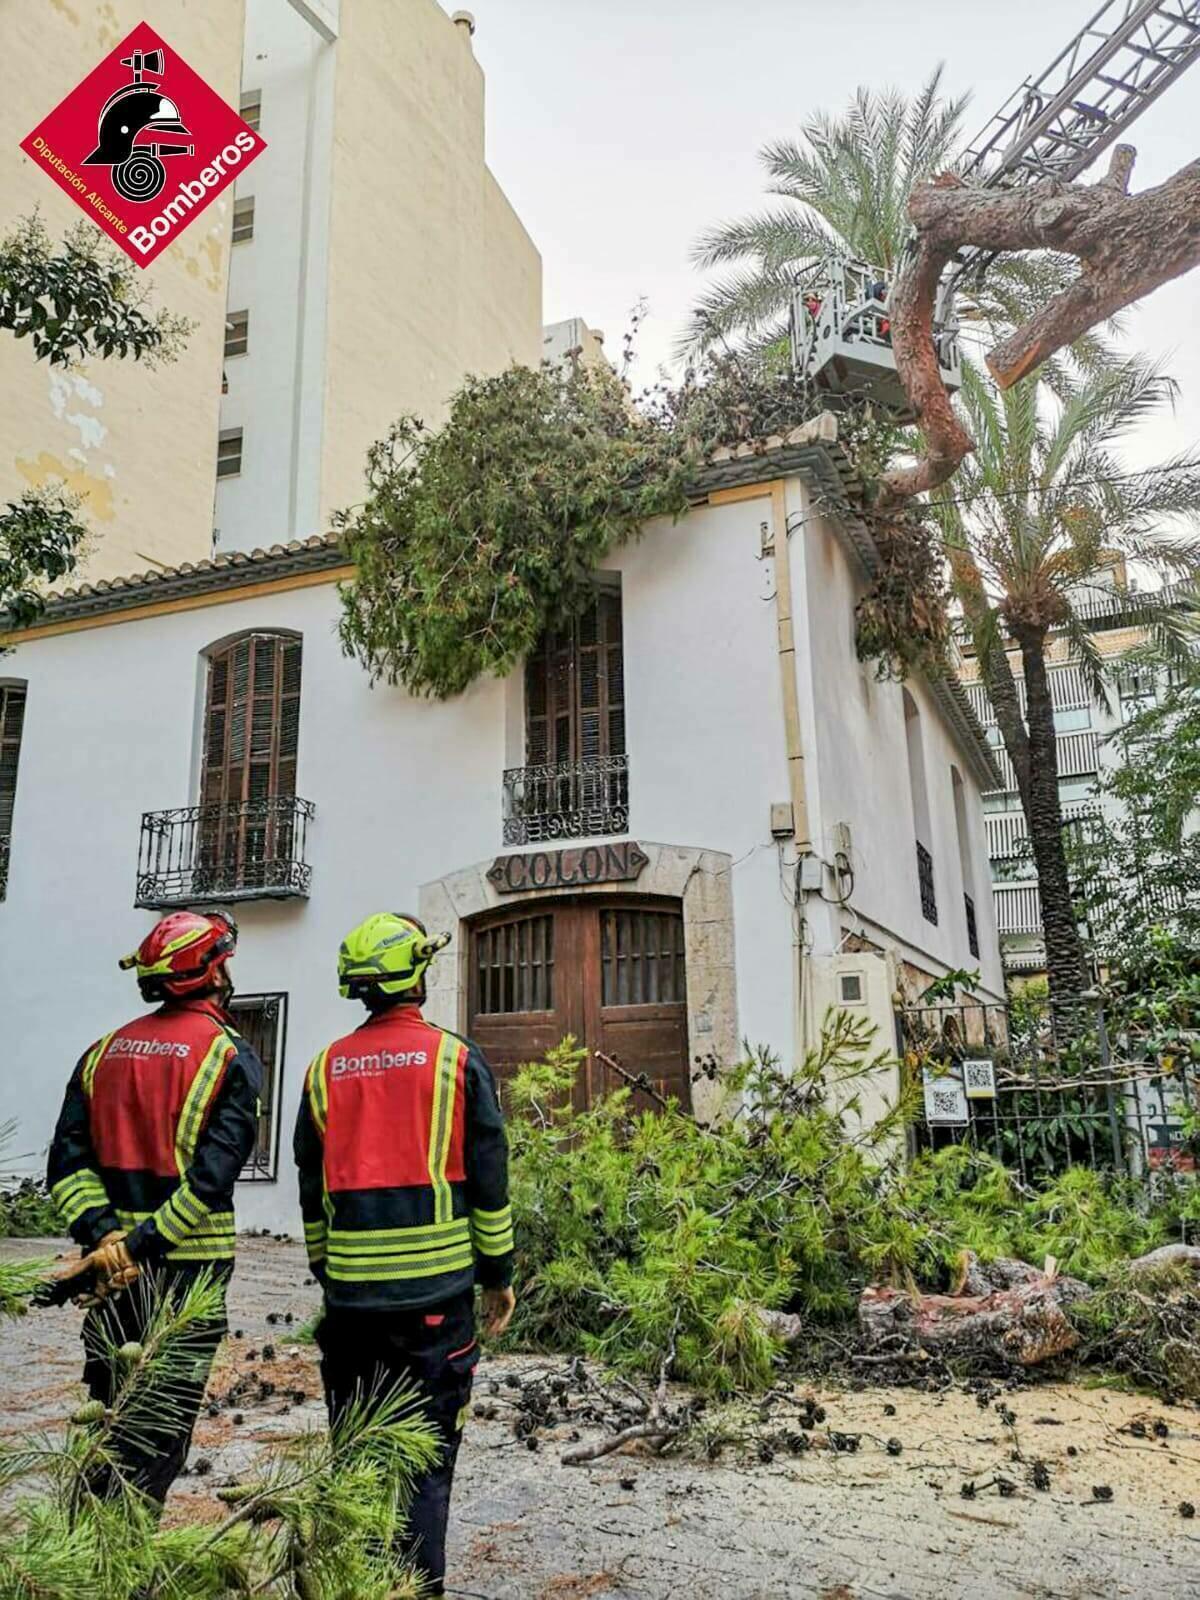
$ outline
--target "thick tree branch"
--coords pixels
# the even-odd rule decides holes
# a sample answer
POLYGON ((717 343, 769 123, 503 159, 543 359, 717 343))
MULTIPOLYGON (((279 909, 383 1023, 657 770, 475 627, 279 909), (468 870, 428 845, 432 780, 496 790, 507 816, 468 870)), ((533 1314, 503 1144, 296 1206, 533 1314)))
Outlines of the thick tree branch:
POLYGON ((994 191, 969 188, 953 175, 943 175, 913 191, 908 208, 917 241, 894 286, 892 300, 893 345, 899 374, 926 440, 926 455, 914 466, 890 473, 884 482, 890 494, 901 499, 946 482, 975 445, 953 409, 941 378, 932 333, 938 283, 957 250, 966 247, 991 252, 1053 251, 1078 258, 1080 277, 992 350, 986 361, 999 386, 1007 389, 1053 355, 1124 308, 1200 263, 1200 160, 1189 164, 1160 186, 1130 197, 1126 190, 1136 154, 1130 146, 1116 146, 1107 177, 1089 187, 1046 181, 1026 188, 994 191))

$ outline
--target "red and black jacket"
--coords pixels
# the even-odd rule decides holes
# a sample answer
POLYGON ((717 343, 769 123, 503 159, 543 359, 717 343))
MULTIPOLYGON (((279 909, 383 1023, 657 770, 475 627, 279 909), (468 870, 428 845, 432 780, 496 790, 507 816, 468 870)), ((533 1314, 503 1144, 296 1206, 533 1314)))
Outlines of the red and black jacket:
POLYGON ((498 1288, 511 1282, 513 1239, 508 1190, 507 1143, 494 1078, 484 1057, 475 1045, 426 1022, 417 1006, 400 1003, 318 1053, 309 1067, 296 1127, 295 1151, 309 1260, 331 1307, 389 1309, 433 1305, 470 1290, 474 1282, 498 1288))
POLYGON ((90 1250, 111 1230, 129 1229, 128 1247, 135 1260, 194 1266, 232 1263, 235 1246, 233 1189, 254 1147, 264 1071, 255 1051, 234 1031, 226 1015, 209 998, 171 1002, 116 1029, 85 1052, 71 1077, 50 1149, 47 1182, 76 1242, 90 1250))

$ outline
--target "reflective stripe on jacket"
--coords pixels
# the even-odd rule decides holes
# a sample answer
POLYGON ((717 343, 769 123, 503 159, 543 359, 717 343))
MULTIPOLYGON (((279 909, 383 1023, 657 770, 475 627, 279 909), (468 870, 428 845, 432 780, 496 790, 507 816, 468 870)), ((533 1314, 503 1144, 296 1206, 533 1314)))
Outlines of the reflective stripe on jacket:
POLYGON ((308 1257, 331 1305, 376 1309, 433 1304, 468 1290, 476 1279, 488 1287, 510 1282, 513 1241, 507 1177, 507 1148, 494 1077, 476 1046, 425 1021, 416 1005, 400 1004, 367 1020, 361 1027, 318 1053, 308 1069, 296 1130, 295 1146, 308 1257))
POLYGON ((257 1056, 210 1000, 172 1002, 113 1031, 86 1052, 71 1078, 49 1154, 48 1177, 52 1195, 75 1238, 86 1250, 117 1228, 128 1230, 130 1252, 138 1259, 194 1264, 231 1262, 235 1250, 234 1187, 254 1147, 264 1072, 257 1056))

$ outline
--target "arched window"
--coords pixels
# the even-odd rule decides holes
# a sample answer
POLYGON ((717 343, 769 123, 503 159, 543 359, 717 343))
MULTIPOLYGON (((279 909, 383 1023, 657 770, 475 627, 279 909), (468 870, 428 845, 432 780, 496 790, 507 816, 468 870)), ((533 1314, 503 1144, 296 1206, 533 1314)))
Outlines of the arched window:
POLYGON ((902 692, 904 710, 908 768, 916 844, 919 888, 923 917, 936 925, 938 915, 933 873, 932 832, 920 712, 910 692, 905 688, 902 692))
POLYGON ((979 947, 976 912, 974 863, 970 841, 970 831, 965 788, 961 775, 956 766, 950 768, 958 848, 962 878, 968 944, 971 955, 978 957, 980 952, 979 947))
POLYGON ((271 798, 289 798, 295 795, 301 675, 302 641, 297 635, 253 632, 209 649, 200 790, 201 805, 232 805, 271 798))
POLYGON ((257 889, 281 891, 292 883, 297 828, 296 776, 301 676, 302 640, 292 633, 248 633, 212 647, 207 653, 207 677, 201 758, 199 819, 194 885, 199 891, 244 894, 257 889))
POLYGON ((18 767, 26 701, 26 686, 24 682, 0 682, 0 901, 5 897, 7 882, 18 767))

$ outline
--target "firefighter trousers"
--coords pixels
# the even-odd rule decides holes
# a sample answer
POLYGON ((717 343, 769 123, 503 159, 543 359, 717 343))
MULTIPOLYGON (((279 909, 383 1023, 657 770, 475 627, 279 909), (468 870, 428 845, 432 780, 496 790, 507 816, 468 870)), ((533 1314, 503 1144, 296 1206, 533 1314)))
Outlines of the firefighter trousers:
MULTIPOLYGON (((144 1427, 125 1434, 116 1426, 110 1445, 120 1475, 161 1505, 185 1463, 214 1358, 227 1327, 223 1316, 198 1326, 174 1347, 180 1367, 170 1385, 169 1414, 158 1417, 153 1435, 147 1436, 144 1427)), ((116 1349, 129 1342, 142 1343, 162 1296, 180 1294, 195 1277, 194 1270, 165 1270, 145 1272, 131 1287, 88 1311, 83 1328, 85 1359, 83 1379, 91 1397, 111 1407, 129 1371, 115 1357, 116 1349)), ((92 1486, 101 1494, 108 1488, 107 1475, 101 1472, 92 1486)))
POLYGON ((441 1439, 442 1453, 438 1465, 417 1479, 408 1513, 409 1533, 404 1550, 429 1585, 430 1594, 443 1594, 446 1534, 453 1477, 479 1351, 475 1332, 473 1292, 437 1305, 402 1311, 364 1311, 328 1308, 316 1331, 331 1426, 352 1402, 403 1385, 415 1387, 423 1399, 426 1415, 441 1439))

